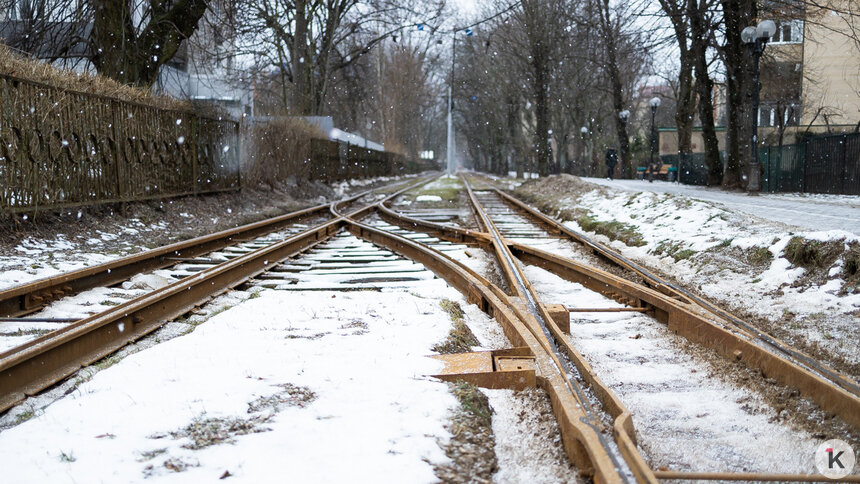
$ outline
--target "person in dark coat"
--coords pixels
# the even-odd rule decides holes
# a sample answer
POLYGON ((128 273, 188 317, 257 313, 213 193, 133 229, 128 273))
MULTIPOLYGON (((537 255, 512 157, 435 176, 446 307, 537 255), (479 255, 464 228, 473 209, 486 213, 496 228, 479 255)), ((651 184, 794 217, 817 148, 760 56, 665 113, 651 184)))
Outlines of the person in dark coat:
POLYGON ((607 167, 607 176, 611 181, 614 177, 614 173, 618 160, 618 155, 615 146, 611 146, 607 149, 605 163, 607 167))

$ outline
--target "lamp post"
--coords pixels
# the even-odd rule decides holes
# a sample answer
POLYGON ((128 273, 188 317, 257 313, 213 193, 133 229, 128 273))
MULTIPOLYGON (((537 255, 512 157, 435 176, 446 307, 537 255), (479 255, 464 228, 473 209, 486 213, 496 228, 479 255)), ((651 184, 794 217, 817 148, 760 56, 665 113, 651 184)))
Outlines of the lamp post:
MULTIPOLYGON (((619 139, 619 151, 622 171, 621 178, 623 178, 626 174, 628 162, 627 157, 628 146, 627 139, 619 139)), ((618 114, 622 127, 622 132, 626 134, 626 127, 627 121, 630 115, 630 110, 622 110, 618 114)))
POLYGON ((580 130, 581 135, 583 142, 585 154, 585 161, 583 169, 580 173, 587 173, 586 169, 590 166, 592 162, 592 158, 588 140, 589 128, 583 125, 580 130))
POLYGON ((657 109, 661 103, 661 98, 654 96, 649 102, 651 110, 651 132, 650 149, 649 176, 648 178, 649 182, 653 182, 654 174, 654 160, 655 150, 657 143, 655 125, 655 118, 657 109))
POLYGON ((754 84, 752 134, 752 156, 747 188, 749 193, 754 194, 760 190, 760 170, 758 156, 758 126, 760 85, 759 78, 759 63, 761 55, 768 41, 776 32, 775 22, 771 20, 763 20, 756 26, 747 26, 741 33, 741 39, 749 48, 754 60, 754 84))

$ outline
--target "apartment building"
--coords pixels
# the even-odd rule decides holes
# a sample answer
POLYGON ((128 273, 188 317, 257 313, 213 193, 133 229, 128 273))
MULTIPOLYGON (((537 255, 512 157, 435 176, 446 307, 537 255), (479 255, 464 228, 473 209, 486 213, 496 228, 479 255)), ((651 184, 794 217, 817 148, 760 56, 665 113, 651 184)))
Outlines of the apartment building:
POLYGON ((856 40, 860 30, 858 19, 849 14, 849 0, 834 0, 815 7, 811 2, 797 2, 794 6, 783 2, 764 2, 760 8, 760 17, 773 19, 777 25, 777 31, 767 45, 761 64, 761 98, 759 112, 759 126, 763 128, 762 139, 773 141, 782 133, 784 142, 793 142, 796 132, 839 132, 853 130, 860 119, 860 43, 856 40))

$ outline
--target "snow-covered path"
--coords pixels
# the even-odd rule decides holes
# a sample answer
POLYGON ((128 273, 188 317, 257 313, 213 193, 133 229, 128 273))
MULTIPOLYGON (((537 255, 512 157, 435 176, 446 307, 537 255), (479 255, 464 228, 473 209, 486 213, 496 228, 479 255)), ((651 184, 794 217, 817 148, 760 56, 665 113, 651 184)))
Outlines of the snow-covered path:
POLYGON ((860 235, 860 197, 845 195, 802 194, 762 194, 758 196, 751 196, 738 192, 728 192, 718 189, 656 181, 652 183, 642 180, 612 180, 597 178, 583 178, 585 181, 618 189, 637 192, 671 193, 715 202, 729 208, 770 220, 813 230, 828 230, 841 229, 860 235))

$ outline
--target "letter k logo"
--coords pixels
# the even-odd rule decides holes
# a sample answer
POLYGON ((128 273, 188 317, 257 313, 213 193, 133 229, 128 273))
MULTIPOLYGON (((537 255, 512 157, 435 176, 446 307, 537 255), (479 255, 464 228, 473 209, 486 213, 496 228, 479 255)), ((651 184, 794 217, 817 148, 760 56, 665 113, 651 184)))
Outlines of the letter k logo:
POLYGON ((844 451, 840 451, 834 455, 834 451, 833 448, 827 448, 826 451, 828 455, 828 469, 834 469, 834 463, 839 466, 840 469, 844 469, 845 467, 840 460, 840 458, 844 453, 844 451))

